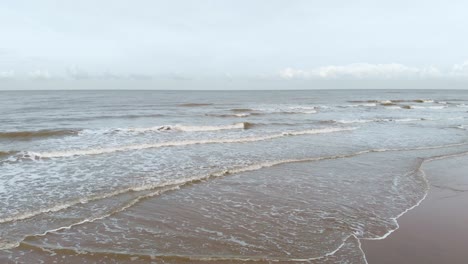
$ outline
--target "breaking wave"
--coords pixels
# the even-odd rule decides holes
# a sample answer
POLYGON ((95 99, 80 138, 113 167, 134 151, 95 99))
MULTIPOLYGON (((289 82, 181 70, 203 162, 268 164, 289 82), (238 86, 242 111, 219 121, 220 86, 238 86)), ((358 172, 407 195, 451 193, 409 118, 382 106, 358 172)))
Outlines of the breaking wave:
POLYGON ((439 106, 419 106, 413 105, 408 107, 411 109, 442 109, 447 108, 447 107, 443 105, 439 106))
POLYGON ((15 151, 0 151, 0 158, 5 157, 11 156, 16 154, 19 152, 15 151))
POLYGON ((240 113, 226 114, 217 114, 211 113, 205 114, 205 116, 220 117, 226 118, 231 117, 237 117, 237 118, 241 117, 256 116, 263 115, 262 113, 254 112, 238 112, 240 113))
POLYGON ((262 141, 274 139, 289 136, 308 135, 337 132, 353 130, 357 128, 323 128, 319 129, 315 129, 299 131, 288 131, 281 133, 262 136, 257 136, 238 138, 223 138, 199 140, 168 141, 166 142, 140 144, 102 148, 81 149, 45 152, 36 153, 38 157, 45 158, 52 158, 67 157, 87 155, 96 155, 117 152, 140 150, 145 149, 166 147, 195 145, 206 144, 233 143, 244 143, 262 141))
POLYGON ((64 129, 62 130, 48 130, 26 131, 20 131, 4 132, 0 132, 0 141, 1 139, 10 140, 28 140, 36 138, 41 138, 54 137, 61 136, 74 135, 78 134, 81 130, 64 129))
POLYGON ((117 129, 116 131, 134 132, 143 133, 147 132, 164 131, 177 131, 194 132, 217 131, 221 130, 244 129, 252 128, 253 124, 251 123, 245 122, 242 122, 229 125, 207 126, 197 126, 175 125, 168 125, 152 127, 144 128, 139 128, 117 129))
POLYGON ((395 99, 393 100, 356 100, 350 101, 348 102, 355 103, 376 103, 381 104, 400 103, 406 103, 410 102, 419 103, 434 103, 435 101, 431 99, 412 99, 408 100, 404 99, 395 99))
MULTIPOLYGON (((443 145, 394 149, 374 149, 362 150, 357 152, 342 154, 294 159, 288 159, 269 161, 253 164, 242 167, 233 168, 204 175, 194 176, 187 178, 139 186, 134 186, 114 191, 109 193, 82 198, 55 205, 51 207, 39 209, 34 211, 25 212, 0 219, 0 224, 22 220, 34 217, 41 214, 55 212, 64 210, 78 204, 88 203, 94 201, 113 197, 130 192, 155 191, 137 197, 122 207, 110 212, 106 212, 102 215, 91 219, 86 219, 65 227, 61 227, 31 236, 42 236, 50 232, 65 229, 88 222, 92 222, 96 220, 105 218, 117 212, 120 212, 134 205, 143 199, 164 193, 164 192, 179 189, 184 186, 204 181, 213 178, 217 178, 240 173, 259 170, 270 167, 291 163, 312 162, 337 159, 348 158, 369 153, 379 152, 398 151, 423 150, 444 148, 467 145, 466 142, 443 145)), ((360 237, 360 239, 375 240, 383 239, 397 229, 392 229, 383 236, 379 237, 360 237)), ((0 249, 6 249, 16 247, 20 243, 0 243, 0 249)), ((427 159, 427 160, 442 159, 448 157, 468 154, 464 152, 462 153, 438 156, 427 159)), ((392 219, 396 222, 399 217, 419 204, 424 198, 417 203, 417 204, 401 213, 400 215, 392 219)), ((423 158, 415 171, 419 171, 421 164, 425 161, 423 158)), ((332 255, 341 248, 341 246, 334 251, 325 256, 332 255)), ((359 234, 355 233, 351 235, 358 239, 359 234)))

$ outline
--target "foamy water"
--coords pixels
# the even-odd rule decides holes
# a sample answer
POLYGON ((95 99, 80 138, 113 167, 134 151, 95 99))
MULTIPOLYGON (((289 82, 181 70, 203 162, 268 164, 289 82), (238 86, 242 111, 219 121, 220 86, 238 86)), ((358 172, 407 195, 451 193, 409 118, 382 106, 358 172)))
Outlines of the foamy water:
POLYGON ((44 262, 73 263, 94 262, 98 259, 109 262, 208 263, 366 263, 359 240, 383 239, 398 228, 398 217, 421 202, 427 193, 427 180, 420 168, 424 161, 468 151, 467 116, 468 93, 461 91, 366 91, 200 92, 124 91, 118 92, 69 92, 16 92, 0 92, 0 262, 44 262))

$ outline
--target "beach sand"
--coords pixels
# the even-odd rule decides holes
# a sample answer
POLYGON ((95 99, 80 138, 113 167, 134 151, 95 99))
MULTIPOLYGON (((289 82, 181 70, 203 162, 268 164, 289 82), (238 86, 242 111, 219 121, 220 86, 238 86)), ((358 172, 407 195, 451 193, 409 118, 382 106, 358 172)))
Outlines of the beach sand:
POLYGON ((385 239, 376 241, 362 240, 362 247, 370 264, 403 263, 420 264, 438 263, 463 264, 468 264, 468 155, 458 157, 432 161, 426 163, 422 166, 430 185, 430 189, 426 198, 420 205, 398 219, 400 228, 385 239))

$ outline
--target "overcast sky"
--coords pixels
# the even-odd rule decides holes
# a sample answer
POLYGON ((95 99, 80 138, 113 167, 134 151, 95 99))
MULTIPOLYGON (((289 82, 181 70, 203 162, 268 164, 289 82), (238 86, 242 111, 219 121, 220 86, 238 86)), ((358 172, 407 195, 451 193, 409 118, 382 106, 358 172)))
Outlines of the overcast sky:
POLYGON ((180 82, 189 87, 191 81, 204 80, 205 85, 219 86, 224 81, 268 81, 381 80, 468 81, 468 1, 400 0, 385 1, 287 0, 184 0, 98 0, 44 0, 38 1, 0 0, 0 89, 15 87, 15 83, 28 80, 28 85, 40 82, 44 87, 44 81, 79 82, 118 80, 124 83, 139 82, 180 82))

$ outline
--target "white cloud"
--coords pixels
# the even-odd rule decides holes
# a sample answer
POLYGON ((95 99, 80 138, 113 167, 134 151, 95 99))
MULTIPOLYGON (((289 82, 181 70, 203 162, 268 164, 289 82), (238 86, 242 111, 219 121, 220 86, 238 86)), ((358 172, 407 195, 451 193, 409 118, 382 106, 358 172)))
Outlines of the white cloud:
POLYGON ((0 79, 10 79, 14 78, 15 74, 15 72, 13 71, 0 71, 0 79))
POLYGON ((50 79, 51 77, 51 76, 48 70, 36 70, 29 73, 29 77, 33 79, 44 80, 50 79))
POLYGON ((460 64, 455 64, 452 69, 451 74, 452 76, 459 77, 468 77, 468 61, 466 61, 460 64))
POLYGON ((443 74, 439 69, 435 67, 417 68, 395 63, 385 64, 356 63, 342 66, 335 66, 335 65, 319 67, 307 70, 303 70, 290 68, 283 69, 279 74, 280 77, 284 79, 402 79, 425 78, 441 77, 443 74))
POLYGON ((150 75, 134 73, 130 74, 118 74, 107 71, 100 73, 94 73, 92 74, 76 67, 70 67, 72 68, 67 68, 66 72, 67 76, 65 76, 74 80, 122 80, 126 79, 131 80, 151 80, 152 76, 150 75))

